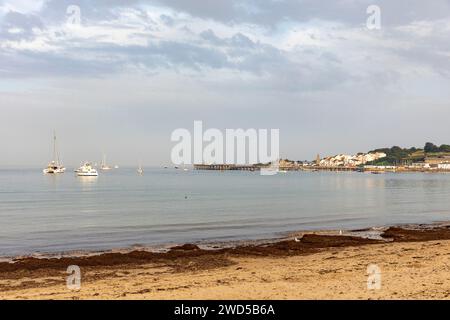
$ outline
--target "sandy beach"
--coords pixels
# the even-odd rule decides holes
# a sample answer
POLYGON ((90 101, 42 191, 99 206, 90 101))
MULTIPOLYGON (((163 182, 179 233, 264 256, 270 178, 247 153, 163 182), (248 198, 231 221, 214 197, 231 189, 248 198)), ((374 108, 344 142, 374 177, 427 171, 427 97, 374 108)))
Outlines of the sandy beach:
POLYGON ((156 253, 137 251, 124 254, 118 253, 103 254, 98 256, 48 259, 23 258, 12 263, 0 262, 0 299, 7 299, 446 299, 450 297, 450 228, 443 226, 439 227, 411 230, 391 228, 383 232, 381 240, 372 240, 343 235, 306 234, 296 241, 292 238, 269 244, 241 246, 234 248, 215 250, 203 250, 194 245, 186 245, 174 248, 166 253, 156 253), (69 265, 79 265, 81 272, 81 289, 71 291, 66 285, 67 274, 66 270, 69 265), (367 269, 369 265, 376 265, 380 272, 380 288, 367 289, 368 276, 367 269))

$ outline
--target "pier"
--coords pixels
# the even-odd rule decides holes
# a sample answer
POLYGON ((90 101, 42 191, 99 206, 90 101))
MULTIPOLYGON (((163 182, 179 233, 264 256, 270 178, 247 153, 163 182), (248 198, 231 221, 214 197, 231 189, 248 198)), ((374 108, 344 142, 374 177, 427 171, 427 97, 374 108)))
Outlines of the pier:
MULTIPOLYGON (((444 173, 450 173, 450 169, 427 168, 429 169, 421 168, 411 168, 398 166, 392 167, 368 167, 346 166, 319 166, 315 165, 311 166, 304 166, 298 165, 284 166, 280 165, 277 169, 281 171, 320 171, 343 172, 371 172, 375 173, 396 172, 421 172, 444 173)), ((266 164, 240 165, 230 164, 194 164, 194 170, 204 170, 227 171, 259 171, 263 168, 270 168, 270 165, 266 164)))
MULTIPOLYGON (((314 167, 310 167, 314 170, 327 171, 364 171, 364 169, 359 167, 351 166, 316 166, 314 167)), ((308 169, 300 169, 303 170, 310 170, 308 169)))
MULTIPOLYGON (((227 164, 195 164, 194 167, 195 170, 205 170, 228 171, 258 171, 262 168, 269 168, 270 166, 266 164, 243 165, 227 164)), ((299 166, 279 166, 278 169, 284 171, 339 171, 360 171, 364 170, 358 167, 342 166, 335 166, 337 167, 329 166, 313 166, 309 167, 299 166)))
POLYGON ((227 171, 233 170, 244 171, 255 171, 260 170, 261 167, 256 165, 244 165, 224 164, 212 164, 208 165, 204 164, 195 164, 194 167, 195 170, 206 170, 227 171))

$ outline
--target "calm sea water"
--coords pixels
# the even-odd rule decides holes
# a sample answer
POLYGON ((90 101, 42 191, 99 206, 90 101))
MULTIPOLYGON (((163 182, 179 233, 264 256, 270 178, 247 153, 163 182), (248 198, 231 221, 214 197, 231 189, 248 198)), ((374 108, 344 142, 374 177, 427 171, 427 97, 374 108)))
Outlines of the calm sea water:
POLYGON ((80 178, 69 172, 58 176, 43 175, 39 170, 0 170, 0 256, 7 256, 40 252, 47 253, 77 250, 101 250, 139 245, 151 245, 189 242, 239 240, 271 237, 287 231, 321 229, 347 229, 403 223, 423 223, 450 220, 450 174, 389 174, 375 175, 362 173, 294 172, 272 176, 262 176, 252 172, 183 171, 171 169, 146 169, 144 176, 139 176, 134 169, 119 169, 102 174, 97 178, 80 178))

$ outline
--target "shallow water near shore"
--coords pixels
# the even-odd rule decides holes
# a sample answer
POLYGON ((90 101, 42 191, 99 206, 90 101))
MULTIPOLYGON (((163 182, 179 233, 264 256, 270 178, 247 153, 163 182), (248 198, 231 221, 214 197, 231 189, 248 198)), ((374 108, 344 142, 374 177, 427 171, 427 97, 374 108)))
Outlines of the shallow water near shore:
POLYGON ((55 176, 43 175, 39 169, 0 170, 0 256, 64 252, 77 250, 94 251, 135 246, 150 246, 192 242, 220 242, 268 238, 298 230, 351 229, 400 224, 427 223, 450 220, 450 175, 419 173, 373 175, 364 173, 304 172, 291 172, 270 176, 261 176, 256 172, 187 171, 170 169, 145 169, 144 176, 139 176, 134 169, 125 168, 100 173, 99 178, 77 178, 69 171, 62 175, 55 176))

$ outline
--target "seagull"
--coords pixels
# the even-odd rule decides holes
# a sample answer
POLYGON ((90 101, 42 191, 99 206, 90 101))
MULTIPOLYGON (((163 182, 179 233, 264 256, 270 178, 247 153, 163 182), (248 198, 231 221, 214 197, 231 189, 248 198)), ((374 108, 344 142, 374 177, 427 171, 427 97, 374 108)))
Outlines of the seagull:
POLYGON ((295 237, 294 240, 296 242, 301 242, 301 238, 295 237))
POLYGON ((339 235, 343 235, 343 231, 341 229, 339 232, 339 235))

